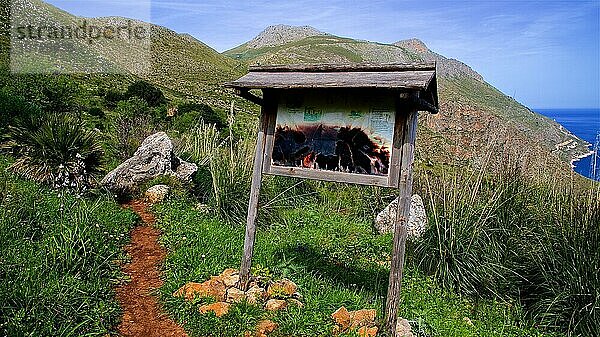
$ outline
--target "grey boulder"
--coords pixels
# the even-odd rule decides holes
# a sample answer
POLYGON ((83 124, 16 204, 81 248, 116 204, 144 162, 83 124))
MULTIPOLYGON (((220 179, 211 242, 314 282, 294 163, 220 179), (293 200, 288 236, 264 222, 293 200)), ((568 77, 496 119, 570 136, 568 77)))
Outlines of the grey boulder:
POLYGON ((111 191, 119 194, 136 192, 140 185, 150 180, 159 176, 171 176, 176 178, 183 182, 190 182, 193 175, 198 169, 196 164, 187 162, 175 156, 173 152, 173 143, 165 132, 159 132, 147 137, 136 151, 133 156, 122 163, 103 178, 101 184, 111 191))
MULTIPOLYGON (((409 218, 407 225, 408 238, 412 239, 420 237, 425 231, 427 224, 427 218, 423 201, 419 195, 415 194, 411 198, 409 218)), ((393 232, 396 217, 398 202, 398 198, 397 198, 389 204, 386 208, 377 215, 375 222, 375 228, 379 234, 389 233, 393 232)))

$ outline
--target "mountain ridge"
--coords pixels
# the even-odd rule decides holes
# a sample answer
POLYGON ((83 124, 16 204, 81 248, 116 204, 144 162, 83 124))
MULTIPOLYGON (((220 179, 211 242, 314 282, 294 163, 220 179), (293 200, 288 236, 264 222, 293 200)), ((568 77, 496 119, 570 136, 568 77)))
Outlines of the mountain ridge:
MULTIPOLYGON (((488 160, 490 149, 515 156, 526 166, 541 166, 550 161, 553 167, 564 166, 570 170, 569 161, 587 151, 583 141, 560 128, 558 124, 530 110, 487 83, 478 73, 462 62, 445 57, 432 51, 419 39, 401 40, 393 44, 380 43, 335 36, 307 26, 297 27, 281 25, 267 27, 262 33, 250 41, 220 54, 209 46, 187 34, 181 34, 167 28, 148 23, 142 23, 151 29, 151 66, 149 74, 136 74, 136 70, 131 67, 131 60, 126 60, 127 52, 111 45, 99 46, 85 46, 84 50, 137 76, 187 97, 226 110, 233 99, 244 112, 256 113, 256 107, 234 96, 232 92, 223 87, 223 83, 235 79, 245 73, 247 66, 251 64, 298 63, 357 63, 361 62, 390 63, 436 61, 438 65, 438 82, 440 97, 441 113, 437 115, 424 115, 421 119, 417 152, 424 163, 432 162, 453 165, 457 162, 465 162, 477 165, 488 160), (563 143, 571 139, 570 148, 555 148, 556 144, 563 143), (562 166, 554 157, 562 161, 562 166)), ((37 7, 32 13, 56 13, 61 20, 74 20, 78 18, 39 0, 25 0, 37 7)), ((89 20, 118 20, 113 17, 89 20)), ((493 156, 493 160, 502 161, 501 156, 493 156)))
MULTIPOLYGON (((501 166, 503 159, 499 156, 489 159, 489 149, 517 158, 523 168, 536 169, 545 165, 568 168, 570 160, 588 151, 585 142, 562 128, 559 124, 529 109, 486 82, 482 76, 466 64, 456 59, 448 58, 429 49, 423 41, 413 38, 389 44, 359 40, 331 35, 312 35, 288 43, 281 28, 277 33, 280 44, 253 48, 246 43, 222 53, 247 64, 328 63, 402 63, 435 61, 437 65, 441 111, 440 115, 426 115, 420 121, 420 135, 426 140, 418 143, 417 151, 425 162, 434 162, 441 157, 440 162, 451 163, 457 160, 483 164, 493 160, 497 160, 496 166, 501 166), (565 141, 575 144, 571 149, 555 147, 565 141)), ((258 35, 267 35, 271 32, 267 29, 258 35)))

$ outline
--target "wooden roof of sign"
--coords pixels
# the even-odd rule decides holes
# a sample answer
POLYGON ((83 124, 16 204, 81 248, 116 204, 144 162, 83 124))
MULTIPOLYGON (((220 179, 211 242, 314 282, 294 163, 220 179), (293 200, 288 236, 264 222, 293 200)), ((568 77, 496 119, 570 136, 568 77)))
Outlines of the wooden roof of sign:
POLYGON ((418 102, 422 109, 436 113, 438 109, 436 74, 436 63, 382 64, 362 64, 322 64, 249 66, 249 73, 237 80, 224 84, 228 87, 235 88, 240 95, 260 104, 260 100, 252 99, 246 92, 251 89, 292 89, 325 88, 359 88, 398 89, 404 91, 419 92, 418 102))

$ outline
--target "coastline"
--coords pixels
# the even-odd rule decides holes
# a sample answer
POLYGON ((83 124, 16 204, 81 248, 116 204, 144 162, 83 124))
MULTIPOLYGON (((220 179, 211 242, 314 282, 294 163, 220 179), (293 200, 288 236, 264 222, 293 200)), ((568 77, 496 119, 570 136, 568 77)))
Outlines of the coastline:
POLYGON ((575 167, 575 165, 574 164, 582 159, 590 156, 594 154, 595 152, 591 150, 588 153, 577 156, 570 161, 571 168, 574 169, 575 167))

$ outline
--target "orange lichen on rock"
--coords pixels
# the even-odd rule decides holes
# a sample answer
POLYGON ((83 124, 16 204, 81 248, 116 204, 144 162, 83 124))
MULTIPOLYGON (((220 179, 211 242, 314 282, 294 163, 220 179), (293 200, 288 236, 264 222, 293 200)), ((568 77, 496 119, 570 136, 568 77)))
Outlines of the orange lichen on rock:
POLYGON ((228 313, 230 306, 230 304, 225 302, 217 302, 212 304, 204 305, 200 306, 199 309, 200 313, 205 314, 209 312, 214 312, 217 317, 220 317, 228 313))

